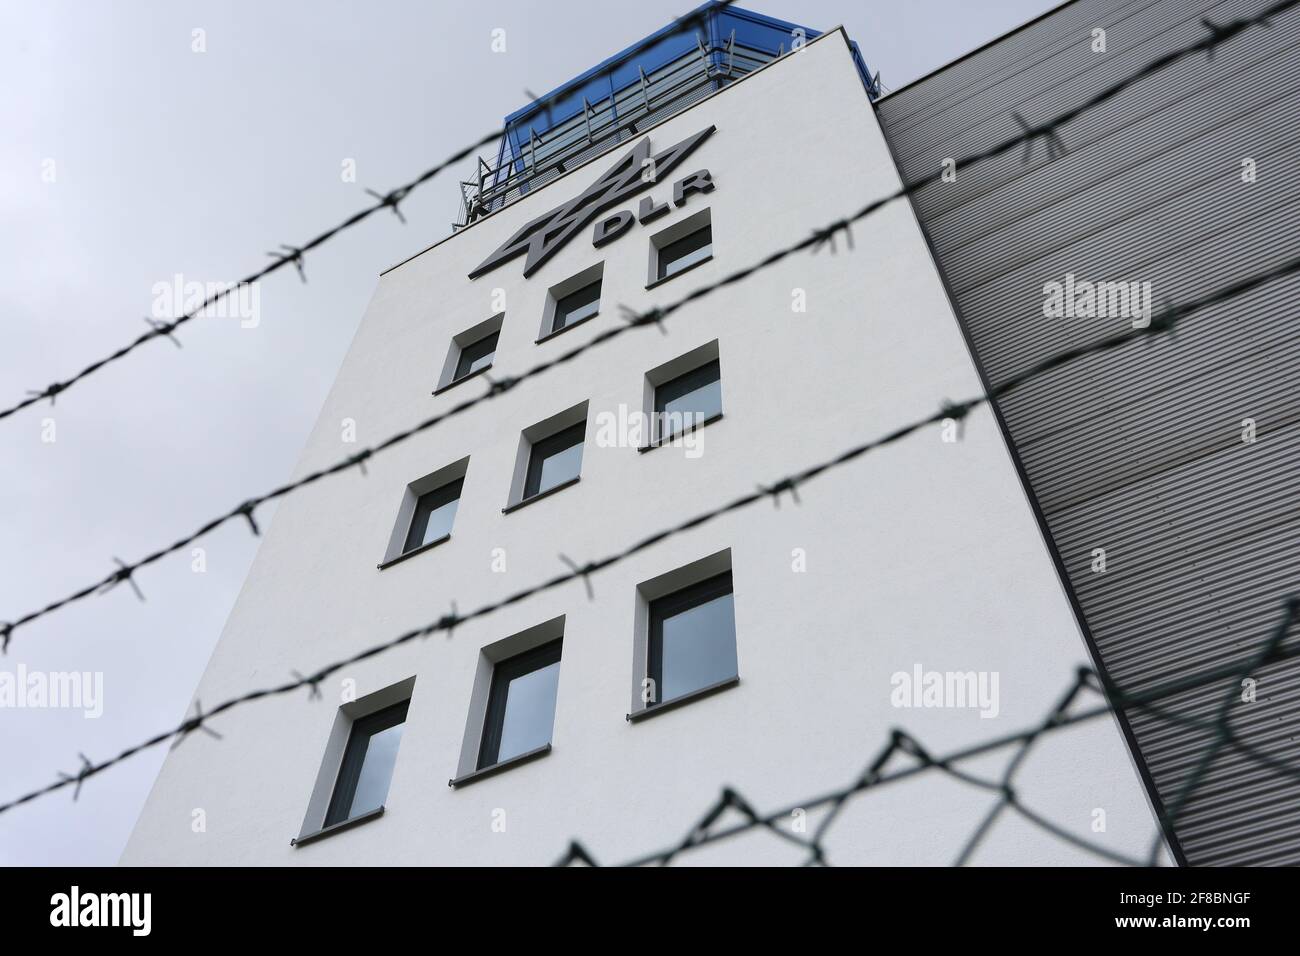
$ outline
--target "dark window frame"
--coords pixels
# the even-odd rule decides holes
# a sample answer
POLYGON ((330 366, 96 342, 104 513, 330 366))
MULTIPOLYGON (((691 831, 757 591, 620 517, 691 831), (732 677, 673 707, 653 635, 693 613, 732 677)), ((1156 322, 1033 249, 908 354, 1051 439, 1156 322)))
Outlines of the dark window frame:
MULTIPOLYGON (((411 517, 401 554, 407 554, 433 543, 423 541, 429 515, 438 508, 459 500, 463 492, 464 476, 447 482, 418 496, 411 517), (419 540, 412 544, 412 537, 415 532, 421 516, 421 509, 425 502, 437 500, 437 504, 431 504, 424 515, 424 524, 420 531, 419 540), (454 495, 449 493, 454 487, 454 495)), ((449 530, 447 536, 451 535, 449 530)))
POLYGON ((354 720, 350 729, 348 739, 323 824, 322 829, 351 820, 351 806, 354 799, 371 738, 377 734, 405 722, 410 702, 410 698, 354 720))
POLYGON ((469 368, 476 361, 485 354, 494 358, 501 330, 499 328, 461 347, 455 370, 449 385, 460 381, 468 376, 484 370, 492 365, 492 358, 489 359, 488 364, 477 369, 469 368), (490 339, 491 347, 490 351, 478 354, 473 352, 490 339))
POLYGON ((712 256, 713 241, 710 221, 706 223, 679 238, 663 244, 656 249, 655 273, 654 282, 667 280, 712 256), (667 271, 669 265, 705 247, 709 248, 709 255, 671 272, 667 271), (680 254, 670 257, 670 250, 685 248, 686 244, 707 232, 707 241, 688 248, 680 254))
POLYGON ((501 739, 508 700, 510 683, 516 679, 543 668, 562 661, 563 636, 540 646, 494 663, 488 699, 475 767, 475 772, 490 768, 501 762, 499 758, 501 739))
MULTIPOLYGON (((556 334, 579 323, 594 317, 599 314, 600 302, 603 291, 603 276, 599 276, 592 281, 571 292, 556 298, 554 312, 551 319, 548 335, 556 334), (564 304, 595 287, 596 293, 594 300, 597 309, 589 315, 585 315, 580 318, 560 324, 562 319, 567 317, 564 304)), ((589 301, 580 303, 579 308, 591 303, 589 301)))
MULTIPOLYGON (((685 395, 713 382, 721 383, 720 359, 715 358, 655 386, 654 391, 654 410, 657 421, 662 421, 661 417, 665 412, 668 401, 685 395), (667 394, 673 385, 682 389, 679 393, 671 396, 667 394), (716 373, 710 378, 705 378, 704 374, 710 371, 716 373), (684 387, 680 384, 685 381, 689 387, 684 387)), ((721 407, 717 412, 712 413, 705 418, 711 418, 721 413, 721 407)))
POLYGON ((546 492, 539 488, 545 460, 576 445, 585 444, 586 418, 579 422, 561 429, 545 437, 532 442, 529 451, 529 458, 522 491, 521 503, 546 492), (571 440, 575 434, 578 440, 571 440))
MULTIPOLYGON (((653 681, 656 696, 656 700, 646 704, 646 709, 651 709, 671 702, 677 698, 664 699, 662 695, 663 643, 663 625, 665 620, 728 594, 735 596, 731 569, 729 569, 704 580, 677 590, 649 602, 649 622, 646 677, 653 681)), ((690 690, 685 696, 695 692, 690 690)))

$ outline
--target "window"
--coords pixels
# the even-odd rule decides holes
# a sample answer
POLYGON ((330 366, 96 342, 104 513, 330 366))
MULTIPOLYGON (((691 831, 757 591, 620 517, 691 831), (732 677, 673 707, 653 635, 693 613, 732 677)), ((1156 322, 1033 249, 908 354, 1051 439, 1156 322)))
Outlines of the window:
POLYGON ((602 260, 548 289, 537 340, 540 342, 597 316, 599 311, 604 265, 602 260))
POLYGON ((651 237, 649 247, 649 257, 647 279, 647 288, 653 287, 710 260, 713 254, 713 245, 711 209, 706 208, 669 226, 651 237))
POLYGON ((697 230, 684 237, 668 243, 658 249, 656 280, 664 280, 712 257, 712 244, 711 225, 706 224, 703 228, 697 230))
POLYGON ((720 415, 722 411, 722 398, 720 376, 720 362, 716 359, 655 387, 655 411, 658 424, 658 439, 662 441, 678 431, 687 430, 720 415))
POLYGON ((411 551, 447 537, 451 531, 463 485, 463 477, 420 496, 417 501, 402 553, 411 551))
POLYGON ((492 366, 506 314, 499 313, 453 336, 436 387, 432 394, 436 395, 484 371, 492 366))
POLYGON ((583 401, 522 430, 504 513, 509 513, 576 483, 581 472, 588 408, 588 401, 583 401))
POLYGON ((653 683, 655 698, 650 703, 663 703, 736 677, 738 672, 731 571, 727 571, 696 584, 651 601, 647 675, 653 683))
POLYGON ((327 827, 378 809, 383 806, 387 796, 409 703, 406 700, 364 717, 357 718, 353 723, 324 823, 327 827))
POLYGON ((593 317, 598 313, 602 282, 598 277, 596 281, 557 299, 550 333, 555 333, 572 326, 585 319, 593 317))
POLYGON ((341 705, 334 714, 327 741, 299 834, 290 844, 300 846, 363 822, 378 819, 383 815, 395 766, 401 736, 416 679, 412 676, 341 705))
POLYGON ((450 787, 459 788, 549 754, 554 721, 565 617, 561 615, 522 630, 480 649, 455 776, 448 781, 450 787))
POLYGON ((497 663, 494 668, 476 769, 481 770, 533 751, 550 743, 553 727, 561 654, 562 640, 557 640, 497 663))
POLYGON ((524 501, 578 477, 580 473, 586 425, 585 416, 583 421, 568 427, 548 437, 537 440, 531 447, 523 494, 524 501))
POLYGON ((454 382, 492 365, 498 339, 500 334, 498 329, 472 343, 461 348, 454 375, 452 381, 454 382))
POLYGON ((469 458, 465 457, 413 481, 405 487, 383 557, 377 566, 381 570, 431 549, 449 539, 468 472, 469 458))

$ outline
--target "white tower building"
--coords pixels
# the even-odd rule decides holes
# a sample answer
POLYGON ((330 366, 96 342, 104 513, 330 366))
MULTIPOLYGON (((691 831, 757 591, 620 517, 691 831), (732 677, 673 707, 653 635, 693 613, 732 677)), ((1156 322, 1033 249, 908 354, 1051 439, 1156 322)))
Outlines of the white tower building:
MULTIPOLYGON (((662 539, 588 576, 538 593, 339 670, 319 684, 320 697, 276 696, 221 715, 221 741, 197 733, 169 755, 123 857, 123 864, 551 864, 576 840, 600 863, 623 862, 680 841, 726 786, 765 812, 850 784, 899 727, 936 755, 1028 728, 1044 719, 1089 653, 998 426, 981 408, 959 430, 928 428, 780 494, 662 539)), ((837 249, 794 255, 679 308, 661 324, 632 328, 373 457, 367 465, 315 483, 281 503, 194 698, 208 703, 318 668, 450 613, 467 614, 631 545, 981 390, 978 374, 910 204, 897 202, 837 238, 837 249)), ((860 56, 841 28, 822 34, 742 11, 705 6, 696 25, 600 65, 511 120, 501 154, 466 191, 464 223, 449 237, 384 273, 298 466, 299 475, 330 464, 627 323, 624 317, 678 300, 898 187, 900 178, 878 125, 860 56)), ((1108 715, 1038 742, 1014 779, 1019 800, 1065 832, 1115 854, 1145 855, 1157 824, 1118 726, 1108 715)), ((824 841, 834 863, 950 864, 1000 796, 932 770, 886 785, 847 804, 824 841)), ((1078 864, 1099 858, 1007 810, 970 857, 975 864, 1078 864)), ((689 862, 779 864, 803 861, 807 850, 759 830, 691 853, 689 862)), ((961 770, 997 781, 1015 751, 1007 747, 963 763, 961 770)), ((795 837, 812 835, 820 809, 778 824, 795 837)))

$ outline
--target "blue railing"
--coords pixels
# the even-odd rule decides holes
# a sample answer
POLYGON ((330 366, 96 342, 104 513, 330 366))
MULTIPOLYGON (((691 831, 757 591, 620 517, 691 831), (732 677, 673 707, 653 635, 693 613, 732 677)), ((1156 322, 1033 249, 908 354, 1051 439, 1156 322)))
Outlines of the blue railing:
MULTIPOLYGON (((688 106, 715 90, 822 34, 818 31, 711 0, 682 19, 695 25, 685 30, 676 22, 610 58, 506 117, 495 164, 480 159, 475 179, 462 183, 462 207, 457 229, 505 205, 589 157, 635 135, 637 130, 688 106)), ((874 98, 879 92, 855 42, 852 56, 869 94, 874 98)))

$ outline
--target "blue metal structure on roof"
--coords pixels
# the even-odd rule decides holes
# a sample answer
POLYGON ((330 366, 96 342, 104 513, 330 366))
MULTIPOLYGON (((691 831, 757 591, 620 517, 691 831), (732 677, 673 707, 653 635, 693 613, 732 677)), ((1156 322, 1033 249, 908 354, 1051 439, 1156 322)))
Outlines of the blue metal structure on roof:
MULTIPOLYGON (((614 55, 506 117, 494 166, 481 160, 476 181, 462 182, 464 202, 458 228, 511 202, 579 162, 635 134, 638 127, 656 122, 802 44, 823 35, 819 31, 712 0, 671 24, 614 55)), ((874 99, 880 92, 855 43, 851 43, 852 55, 869 96, 874 99)))
MULTIPOLYGON (((618 53, 506 117, 504 125, 516 148, 527 141, 530 129, 539 135, 582 111, 584 98, 591 103, 611 97, 618 91, 639 83, 638 67, 648 74, 696 49, 700 31, 679 32, 676 25, 670 25, 618 53), (543 104, 549 102, 549 112, 543 104)), ((714 62, 720 64, 725 55, 724 49, 734 29, 736 44, 776 56, 779 49, 789 50, 793 36, 800 35, 807 41, 821 36, 821 31, 711 0, 683 17, 704 16, 705 43, 714 62)), ((868 92, 874 99, 878 92, 856 42, 852 42, 854 59, 868 92)))

